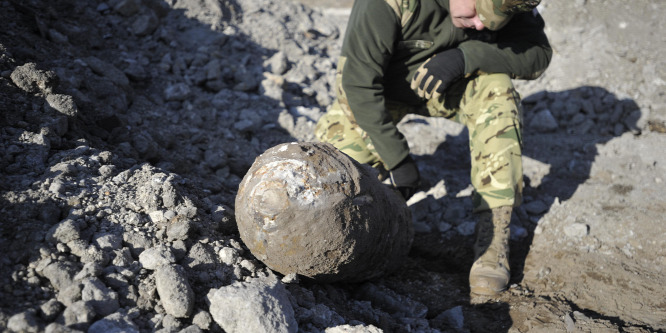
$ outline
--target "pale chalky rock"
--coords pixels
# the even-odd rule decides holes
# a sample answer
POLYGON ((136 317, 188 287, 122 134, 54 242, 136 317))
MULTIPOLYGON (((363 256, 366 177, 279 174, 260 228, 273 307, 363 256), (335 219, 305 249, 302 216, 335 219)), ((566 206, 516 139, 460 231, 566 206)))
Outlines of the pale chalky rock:
POLYGON ((343 281, 360 281, 380 276, 397 269, 409 251, 413 237, 411 214, 404 200, 392 190, 380 182, 370 168, 361 165, 329 144, 319 143, 288 143, 273 147, 258 157, 241 182, 235 203, 237 224, 241 238, 254 255, 270 268, 285 275, 295 273, 324 282, 343 281))
POLYGON ((282 283, 273 277, 258 279, 252 279, 247 282, 237 282, 231 285, 211 290, 208 295, 208 300, 210 304, 210 312, 213 318, 225 331, 230 333, 253 332, 298 332, 298 326, 292 305, 289 299, 289 294, 282 283))

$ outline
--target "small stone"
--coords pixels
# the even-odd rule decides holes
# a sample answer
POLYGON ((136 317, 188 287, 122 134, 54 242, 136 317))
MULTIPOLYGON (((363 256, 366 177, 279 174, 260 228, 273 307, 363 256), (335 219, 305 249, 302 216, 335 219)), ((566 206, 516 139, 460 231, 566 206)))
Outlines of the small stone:
POLYGON ((160 210, 156 210, 149 213, 149 217, 152 222, 156 224, 157 224, 161 223, 165 221, 164 212, 160 210))
POLYGON ((193 316, 192 323, 199 327, 200 329, 205 330, 210 330, 212 326, 213 320, 213 319, 210 313, 202 310, 198 312, 193 316))
POLYGON ((116 169, 116 166, 112 165, 104 165, 99 168, 99 172, 100 176, 104 179, 108 178, 112 176, 116 169))
MULTIPOLYGON (((47 232, 46 239, 50 242, 54 244, 58 242, 63 243, 68 243, 71 241, 81 238, 81 224, 71 219, 66 219, 55 225, 47 232)), ((52 192, 51 189, 52 188, 48 189, 52 192)), ((52 182, 52 187, 54 186, 52 182)))
POLYGON ((192 93, 190 87, 183 83, 176 83, 178 84, 171 85, 166 88, 164 92, 165 98, 168 101, 182 101, 190 97, 192 93))
POLYGON ((173 316, 169 314, 168 314, 163 318, 162 322, 162 326, 167 329, 179 329, 182 325, 178 319, 177 319, 173 316))
POLYGON ((129 80, 123 71, 122 71, 113 65, 95 57, 88 57, 84 59, 86 63, 90 68, 93 72, 108 79, 119 87, 124 88, 129 88, 129 80))
POLYGON ((109 254, 104 251, 100 249, 94 244, 90 244, 85 250, 81 256, 80 259, 82 263, 89 263, 94 262, 99 264, 102 266, 106 266, 110 259, 109 254))
POLYGON ((37 69, 36 63, 29 62, 21 66, 16 67, 10 76, 12 80, 17 86, 25 91, 33 93, 40 91, 45 92, 51 92, 57 83, 57 77, 55 73, 51 71, 45 71, 37 69))
POLYGON ((190 249, 184 261, 187 268, 200 270, 205 267, 210 267, 218 263, 216 256, 213 249, 210 245, 199 242, 193 245, 190 249))
POLYGON ((178 318, 184 318, 189 316, 193 310, 194 302, 194 294, 183 270, 181 266, 177 265, 164 265, 157 268, 155 275, 156 287, 166 313, 178 318))
POLYGON ((87 329, 94 319, 96 314, 92 305, 86 302, 82 301, 78 301, 67 307, 63 313, 62 318, 63 324, 72 328, 82 330, 87 330, 87 329))
POLYGON ((455 228, 458 233, 463 236, 470 236, 474 234, 475 232, 475 227, 476 223, 471 221, 466 221, 459 225, 455 228))
POLYGON ((437 228, 440 233, 444 233, 452 229, 452 225, 448 223, 444 222, 441 222, 437 224, 437 228))
POLYGON ((281 280, 282 283, 287 284, 295 284, 299 283, 300 280, 297 274, 295 273, 292 273, 285 275, 281 280))
POLYGON ((558 127, 557 121, 552 114, 550 110, 545 109, 536 113, 532 119, 530 123, 530 127, 534 130, 541 132, 550 132, 555 131, 558 127))
POLYGON ((206 80, 211 81, 215 80, 221 77, 221 73, 222 71, 220 61, 217 59, 212 59, 205 67, 206 76, 206 80))
POLYGON ((87 302, 92 305, 96 313, 103 316, 110 315, 119 309, 118 294, 108 288, 98 279, 89 279, 83 282, 84 286, 82 292, 82 300, 87 302))
POLYGON ((156 30, 159 25, 159 19, 155 13, 155 12, 151 10, 147 10, 145 14, 141 15, 136 19, 132 25, 132 30, 134 34, 141 37, 151 34, 156 30))
POLYGON ((44 332, 47 333, 83 333, 83 331, 71 328, 59 323, 53 322, 51 324, 47 325, 44 332))
POLYGON ((200 328, 196 325, 191 325, 181 330, 179 333, 198 333, 203 332, 201 328, 200 328))
POLYGON ((75 117, 79 111, 77 106, 72 96, 60 94, 48 94, 46 98, 47 105, 54 110, 71 117, 75 117))
POLYGON ((94 236, 94 244, 98 246, 100 249, 109 251, 110 250, 119 250, 122 246, 122 238, 118 235, 107 233, 103 234, 98 234, 94 236))
POLYGON ((230 247, 223 247, 219 252, 219 256, 221 261, 225 264, 231 266, 235 264, 236 264, 237 260, 238 260, 239 256, 238 250, 235 249, 230 247))
POLYGON ((97 321, 91 325, 87 332, 90 333, 139 333, 139 329, 137 325, 129 318, 127 316, 120 313, 114 313, 107 316, 102 319, 97 321))
POLYGON ((524 208, 526 212, 532 215, 538 215, 542 214, 547 211, 549 207, 547 204, 540 200, 535 200, 523 205, 524 208))
POLYGON ((176 259, 173 250, 169 247, 165 245, 159 245, 159 246, 148 249, 142 252, 139 256, 139 261, 144 268, 154 270, 163 265, 168 265, 176 262, 176 259))
POLYGON ((341 325, 333 327, 326 328, 324 332, 327 333, 380 333, 385 332, 381 329, 380 329, 373 325, 357 325, 351 326, 353 325, 344 324, 346 325, 341 325))
POLYGON ((57 195, 62 193, 65 189, 65 187, 63 183, 60 179, 56 179, 50 184, 49 188, 49 192, 50 192, 57 195))
POLYGON ((178 240, 185 240, 188 238, 192 228, 192 222, 188 220, 180 220, 175 222, 171 224, 167 227, 167 237, 169 241, 178 240))
POLYGON ((96 7, 96 11, 100 12, 101 13, 105 12, 109 10, 111 10, 110 9, 109 5, 103 2, 96 7))
POLYGON ((181 260, 186 256, 187 252, 187 244, 182 240, 177 240, 170 243, 177 261, 181 260))
POLYGON ((62 303, 67 307, 70 306, 76 302, 81 300, 81 294, 83 285, 79 283, 75 283, 64 289, 59 291, 57 295, 57 300, 62 303))
POLYGON ((54 320, 60 313, 64 307, 57 299, 53 298, 40 306, 40 315, 46 322, 50 322, 54 320))
POLYGON ((120 14, 127 17, 135 14, 139 12, 140 8, 140 4, 138 0, 123 0, 119 2, 114 6, 114 10, 120 14))
POLYGON ((152 247, 153 243, 152 239, 141 233, 137 232, 124 232, 123 235, 123 239, 126 245, 130 250, 134 258, 139 257, 142 252, 147 248, 152 247))
POLYGON ((252 261, 245 259, 240 262, 240 266, 248 271, 252 273, 256 273, 257 267, 252 261))
POLYGON ((276 53, 270 58, 266 61, 266 66, 269 71, 273 74, 277 75, 281 75, 285 73, 288 69, 288 60, 284 52, 280 52, 282 51, 276 53))
POLYGON ((114 257, 113 262, 112 260, 112 265, 120 267, 129 266, 133 261, 129 248, 121 248, 123 249, 115 250, 113 251, 114 257))
POLYGON ((214 170, 216 170, 227 165, 228 162, 226 152, 220 147, 211 147, 211 149, 207 149, 204 154, 204 160, 207 166, 214 170))
POLYGON ((69 263, 61 262, 54 262, 45 267, 43 271, 42 270, 42 275, 48 279, 53 287, 58 290, 62 290, 72 285, 74 281, 74 277, 77 272, 77 268, 73 264, 69 263))
POLYGON ((21 312, 10 317, 7 323, 7 327, 10 331, 15 332, 40 332, 40 325, 38 320, 33 309, 27 311, 21 312))
POLYGON ((277 101, 282 101, 286 81, 283 77, 269 73, 264 73, 264 79, 260 83, 259 88, 259 92, 263 95, 273 99, 277 101))
POLYGON ((520 226, 515 225, 511 224, 510 227, 510 238, 513 240, 519 240, 524 238, 528 236, 528 234, 527 229, 520 226))

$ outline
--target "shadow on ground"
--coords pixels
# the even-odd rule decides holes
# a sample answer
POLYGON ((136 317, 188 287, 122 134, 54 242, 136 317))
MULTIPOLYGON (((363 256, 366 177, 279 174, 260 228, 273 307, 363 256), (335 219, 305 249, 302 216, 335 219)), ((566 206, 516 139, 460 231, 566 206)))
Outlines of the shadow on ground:
MULTIPOLYGON (((445 189, 438 192, 447 194, 438 198, 437 191, 412 206, 418 230, 409 260, 404 270, 377 282, 426 305, 428 309, 427 317, 432 327, 447 331, 506 332, 514 325, 510 312, 511 304, 503 297, 481 305, 472 304, 469 295, 468 274, 473 261, 472 245, 474 241, 473 228, 474 217, 471 213, 471 190, 469 186, 469 157, 467 131, 462 129, 459 133, 448 135, 433 154, 416 156, 428 189, 443 181, 445 189), (456 318, 464 319, 464 326, 457 326, 456 318)), ((536 226, 554 203, 568 200, 590 176, 591 167, 598 153, 596 147, 628 131, 638 133, 639 108, 633 100, 619 100, 610 92, 600 87, 582 87, 562 92, 541 92, 524 99, 524 128, 525 184, 523 205, 515 210, 512 219, 512 235, 510 243, 512 277, 510 283, 515 285, 509 293, 519 295, 522 291, 525 261, 532 243, 536 226), (552 121, 553 126, 539 122, 552 121)))

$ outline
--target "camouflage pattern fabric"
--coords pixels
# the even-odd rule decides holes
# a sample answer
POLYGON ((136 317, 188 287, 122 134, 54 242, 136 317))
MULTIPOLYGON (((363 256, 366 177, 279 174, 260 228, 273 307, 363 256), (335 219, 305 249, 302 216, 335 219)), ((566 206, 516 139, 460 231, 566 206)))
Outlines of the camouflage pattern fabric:
MULTIPOLYGON (((385 106, 397 124, 408 112, 428 116, 448 118, 463 124, 468 128, 471 159, 471 182, 475 189, 473 200, 474 211, 480 211, 503 206, 518 206, 522 200, 522 111, 520 107, 520 98, 507 74, 489 74, 463 80, 452 86, 439 100, 432 99, 423 107, 411 106, 389 101, 385 106)), ((374 167, 384 167, 383 163, 367 135, 356 123, 343 94, 338 94, 339 98, 320 119, 316 128, 315 135, 321 142, 328 142, 359 162, 368 164, 374 167)))
POLYGON ((476 10, 480 19, 486 28, 492 30, 500 30, 511 18, 514 13, 530 11, 538 6, 541 0, 476 0, 476 10))

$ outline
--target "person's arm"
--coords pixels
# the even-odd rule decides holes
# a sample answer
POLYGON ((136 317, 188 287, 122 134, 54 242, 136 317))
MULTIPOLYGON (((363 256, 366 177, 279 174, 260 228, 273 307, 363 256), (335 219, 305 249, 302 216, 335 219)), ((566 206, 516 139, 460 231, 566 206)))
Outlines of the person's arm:
POLYGON ((383 0, 364 0, 355 2, 349 22, 343 45, 342 56, 346 58, 342 70, 342 80, 341 84, 352 112, 359 126, 367 132, 374 145, 377 152, 390 169, 398 165, 409 153, 408 145, 403 135, 398 131, 385 107, 384 88, 384 72, 387 67, 393 52, 395 42, 399 35, 401 27, 399 19, 393 10, 383 0))
POLYGON ((465 41, 458 46, 464 54, 466 74, 489 73, 508 73, 512 78, 525 79, 535 79, 543 73, 550 62, 552 55, 552 50, 543 29, 545 24, 540 15, 535 11, 516 14, 506 26, 497 32, 497 42, 490 43, 477 40, 465 41))

